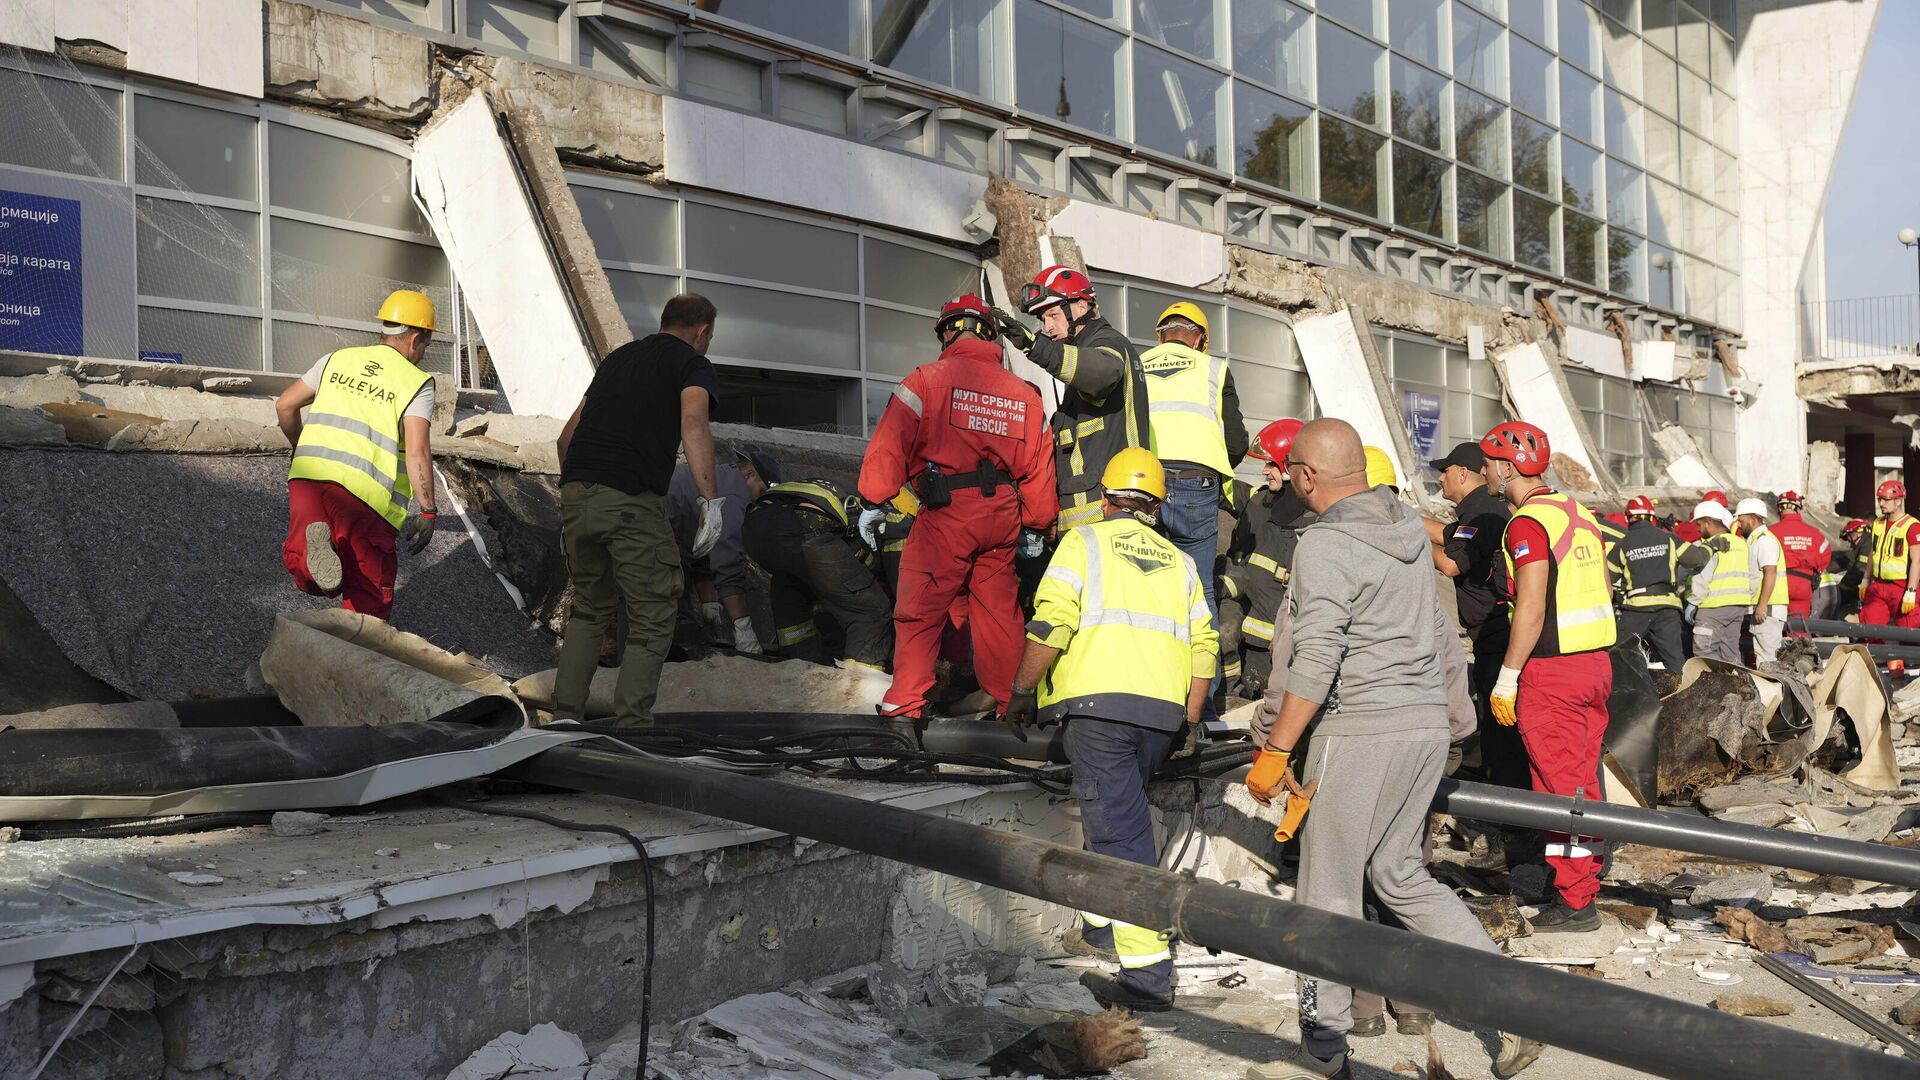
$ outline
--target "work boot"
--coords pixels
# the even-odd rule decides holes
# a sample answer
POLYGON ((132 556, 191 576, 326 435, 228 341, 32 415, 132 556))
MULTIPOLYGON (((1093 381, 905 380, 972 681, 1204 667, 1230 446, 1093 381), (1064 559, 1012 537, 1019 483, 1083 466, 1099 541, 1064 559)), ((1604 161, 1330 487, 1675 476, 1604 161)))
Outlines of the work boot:
POLYGON ((327 522, 315 521, 305 527, 305 561, 307 572, 317 587, 329 596, 337 594, 341 588, 343 580, 342 562, 333 547, 330 526, 327 522))
POLYGON ((1602 924, 1600 914, 1592 901, 1582 908, 1574 908, 1567 905, 1563 898, 1556 897, 1552 905, 1542 910, 1540 914, 1528 920, 1535 933, 1582 933, 1598 930, 1602 924))
POLYGON ((1246 1080, 1354 1080, 1348 1053, 1342 1053, 1333 1059, 1319 1059, 1302 1047, 1288 1058, 1271 1064, 1251 1066, 1246 1073, 1246 1080))
POLYGON ((1354 1037, 1369 1038, 1383 1036, 1386 1029, 1385 1014, 1377 1014, 1371 1016, 1354 1018, 1348 1034, 1354 1037))
POLYGON ((1403 1035, 1425 1036, 1430 1032, 1434 1015, 1430 1012, 1407 1012, 1399 1014, 1396 1018, 1396 1031, 1403 1035))
POLYGON ((1149 997, 1138 993, 1112 975, 1102 972, 1090 971, 1083 973, 1079 981, 1102 1005, 1110 1007, 1119 1006, 1138 1012, 1163 1012, 1172 1010, 1173 1002, 1171 996, 1164 998, 1149 997))
POLYGON ((1544 1043, 1517 1035, 1501 1033, 1501 1051, 1493 1066, 1493 1075, 1500 1080, 1506 1080, 1517 1075, 1538 1059, 1546 1048, 1544 1043))
POLYGON ((1120 962, 1115 948, 1098 946, 1085 940, 1084 923, 1070 928, 1059 940, 1059 947, 1066 955, 1087 957, 1101 960, 1117 966, 1120 962))

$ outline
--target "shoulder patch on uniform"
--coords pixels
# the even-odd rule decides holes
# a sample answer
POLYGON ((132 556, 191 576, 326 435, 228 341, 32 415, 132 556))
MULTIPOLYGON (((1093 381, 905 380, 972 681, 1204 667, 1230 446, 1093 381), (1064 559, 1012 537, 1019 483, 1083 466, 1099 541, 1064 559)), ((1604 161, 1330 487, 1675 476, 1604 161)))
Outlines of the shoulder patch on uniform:
POLYGON ((1460 525, 1455 527, 1454 536, 1459 539, 1468 540, 1474 538, 1477 534, 1477 527, 1470 525, 1460 525))
POLYGON ((1028 419, 1028 403, 1023 400, 955 386, 952 391, 949 406, 949 423, 954 427, 969 431, 1021 440, 1025 438, 1028 419))

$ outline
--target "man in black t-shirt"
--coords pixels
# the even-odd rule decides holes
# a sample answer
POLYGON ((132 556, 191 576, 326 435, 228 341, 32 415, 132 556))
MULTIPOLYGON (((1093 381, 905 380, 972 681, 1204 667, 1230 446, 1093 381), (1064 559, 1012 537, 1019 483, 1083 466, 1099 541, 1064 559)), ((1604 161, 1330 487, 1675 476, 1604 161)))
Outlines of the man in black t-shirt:
POLYGON ((629 639, 614 693, 613 720, 622 725, 649 726, 663 663, 671 645, 682 584, 680 553, 665 511, 665 498, 682 443, 701 502, 692 555, 705 556, 720 536, 724 501, 718 494, 709 413, 717 397, 715 373, 704 355, 715 331, 716 307, 702 295, 682 294, 669 299, 661 315, 661 332, 616 348, 599 364, 588 390, 559 437, 564 545, 575 595, 560 654, 554 696, 556 718, 585 719, 589 689, 604 638, 614 621, 616 603, 625 601, 629 639))

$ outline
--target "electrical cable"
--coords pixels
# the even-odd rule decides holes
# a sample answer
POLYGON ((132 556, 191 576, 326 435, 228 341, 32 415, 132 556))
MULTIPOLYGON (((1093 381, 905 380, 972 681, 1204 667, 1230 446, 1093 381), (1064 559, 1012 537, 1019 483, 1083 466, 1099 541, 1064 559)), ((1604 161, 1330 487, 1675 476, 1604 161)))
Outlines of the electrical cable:
POLYGON ((233 811, 227 812, 117 822, 110 824, 52 823, 20 827, 19 840, 36 841, 74 839, 104 839, 169 835, 225 828, 264 825, 270 823, 271 813, 263 811, 233 811))
POLYGON ((462 801, 435 791, 432 795, 433 800, 448 807, 484 814, 537 821, 568 831, 615 835, 625 840, 635 849, 642 864, 645 890, 646 921, 645 934, 645 958, 643 963, 640 1015, 641 1034, 634 1080, 645 1080, 651 1031, 651 1005, 653 993, 653 974, 656 955, 655 938, 656 917, 654 863, 642 839, 627 829, 614 825, 576 822, 536 811, 494 807, 462 801))

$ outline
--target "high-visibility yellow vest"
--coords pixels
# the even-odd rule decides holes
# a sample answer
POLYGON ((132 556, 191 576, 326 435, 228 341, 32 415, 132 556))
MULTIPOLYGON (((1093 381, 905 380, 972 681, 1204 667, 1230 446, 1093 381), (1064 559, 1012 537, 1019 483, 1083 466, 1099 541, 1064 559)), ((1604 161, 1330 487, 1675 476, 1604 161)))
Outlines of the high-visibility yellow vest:
POLYGON ((1786 606, 1789 602, 1784 546, 1780 544, 1778 537, 1762 524, 1755 528, 1745 539, 1749 547, 1751 586, 1749 604, 1754 605, 1761 603, 1760 590, 1764 582, 1764 568, 1755 569, 1751 567, 1751 549, 1756 540, 1763 535, 1773 539, 1779 554, 1779 561, 1776 567, 1770 596, 1765 601, 1767 606, 1786 606))
POLYGON ((402 415, 430 377, 389 346, 382 344, 335 350, 322 369, 321 384, 306 417, 288 478, 332 482, 344 487, 397 528, 405 521, 412 491, 405 466, 402 415))
POLYGON ((1212 678, 1217 666, 1218 638, 1194 562, 1153 529, 1130 516, 1117 516, 1064 534, 1036 591, 1034 616, 1027 627, 1030 640, 1063 650, 1037 688, 1042 719, 1086 716, 1172 731, 1186 723, 1186 702, 1194 678, 1212 678))
MULTIPOLYGON (((1570 496, 1548 493, 1533 496, 1514 512, 1514 519, 1527 518, 1538 522, 1547 533, 1550 551, 1546 617, 1534 656, 1554 656, 1586 652, 1614 645, 1617 633, 1604 552, 1603 534, 1594 515, 1570 496)), ((1515 581, 1513 559, 1502 541, 1510 581, 1515 581)))
POLYGON ((1704 542, 1717 553, 1708 571, 1707 591, 1699 606, 1705 608, 1752 607, 1757 588, 1752 581, 1749 545, 1745 539, 1732 532, 1726 532, 1704 542))
POLYGON ((1232 476, 1224 434, 1224 389, 1228 368, 1226 359, 1213 357, 1178 342, 1166 342, 1141 355, 1148 394, 1150 449, 1163 461, 1189 462, 1207 467, 1224 477, 1232 476))
POLYGON ((1910 555, 1907 536, 1914 519, 1904 513, 1892 521, 1878 516, 1872 524, 1872 539, 1869 575, 1871 579, 1904 583, 1908 580, 1910 555))

